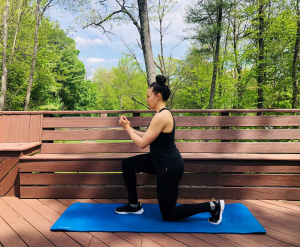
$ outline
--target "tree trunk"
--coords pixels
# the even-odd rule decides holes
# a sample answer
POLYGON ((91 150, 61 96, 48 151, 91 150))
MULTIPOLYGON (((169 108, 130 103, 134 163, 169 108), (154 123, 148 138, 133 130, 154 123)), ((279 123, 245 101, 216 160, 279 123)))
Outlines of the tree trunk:
MULTIPOLYGON (((236 14, 237 16, 237 11, 235 8, 235 14, 233 26, 233 43, 234 51, 235 69, 236 72, 235 75, 238 75, 234 78, 237 79, 237 96, 238 100, 237 105, 237 109, 241 108, 241 102, 243 91, 242 93, 242 88, 240 84, 241 76, 241 71, 242 69, 240 65, 239 66, 238 57, 237 45, 238 43, 237 29, 237 25, 236 23, 237 19, 236 14)), ((236 0, 235 0, 235 4, 236 4, 236 0)))
MULTIPOLYGON (((258 88, 258 97, 257 108, 262 110, 264 102, 263 91, 262 87, 264 82, 264 71, 265 63, 264 65, 265 60, 264 41, 264 35, 265 25, 264 21, 265 17, 265 7, 264 0, 260 0, 258 1, 259 5, 259 12, 258 10, 259 16, 259 35, 258 42, 259 48, 258 67, 258 76, 257 80, 258 88)), ((261 113, 257 113, 257 115, 261 115, 261 113)))
POLYGON ((214 102, 215 88, 217 76, 218 68, 219 56, 220 46, 221 34, 222 16, 223 5, 221 0, 219 3, 218 15, 218 19, 217 21, 218 25, 217 26, 218 30, 217 31, 216 44, 214 57, 213 64, 213 74, 212 78, 211 89, 209 105, 209 109, 212 109, 213 107, 214 102))
POLYGON ((299 59, 299 54, 300 36, 300 15, 299 0, 297 0, 297 7, 296 5, 297 10, 296 15, 297 13, 297 34, 295 42, 294 56, 293 61, 292 72, 293 88, 292 107, 293 108, 297 108, 298 106, 298 79, 297 70, 299 59))
POLYGON ((155 69, 155 65, 153 55, 151 42, 150 31, 149 23, 148 14, 147 0, 138 0, 139 12, 140 23, 141 29, 140 35, 141 37, 142 48, 145 62, 147 74, 147 80, 149 87, 152 82, 155 82, 156 73, 155 69))
POLYGON ((41 17, 39 13, 41 0, 39 0, 37 1, 36 10, 36 26, 35 31, 34 48, 32 62, 31 68, 30 75, 27 92, 25 103, 24 111, 27 111, 28 109, 30 98, 31 91, 33 82, 33 79, 35 66, 37 55, 38 38, 38 34, 41 17))
POLYGON ((0 111, 3 111, 4 109, 4 104, 6 96, 7 88, 7 82, 8 72, 6 62, 6 51, 7 47, 8 31, 8 22, 9 4, 9 0, 6 0, 6 4, 3 16, 3 46, 2 50, 3 60, 3 68, 2 83, 1 87, 0 106, 0 111))
MULTIPOLYGON (((21 5, 22 7, 23 0, 19 0, 18 14, 18 18, 17 25, 14 37, 12 49, 9 61, 9 65, 11 65, 13 60, 13 57, 15 49, 18 33, 20 25, 21 16, 22 12, 21 5)), ((6 100, 7 100, 5 96, 4 100, 3 109, 7 108, 6 107, 6 100)))

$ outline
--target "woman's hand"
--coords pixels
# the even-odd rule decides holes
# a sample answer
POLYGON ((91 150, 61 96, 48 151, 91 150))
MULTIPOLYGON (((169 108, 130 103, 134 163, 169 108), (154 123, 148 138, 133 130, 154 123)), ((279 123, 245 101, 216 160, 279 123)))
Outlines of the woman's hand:
POLYGON ((119 125, 125 129, 129 127, 130 127, 130 122, 126 117, 122 115, 119 120, 119 125))

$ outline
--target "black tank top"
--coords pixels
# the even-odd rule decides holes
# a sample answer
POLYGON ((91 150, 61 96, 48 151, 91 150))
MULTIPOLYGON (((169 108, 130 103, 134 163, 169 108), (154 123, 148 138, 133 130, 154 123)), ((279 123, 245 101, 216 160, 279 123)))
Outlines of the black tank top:
MULTIPOLYGON (((182 157, 174 142, 175 132, 175 121, 173 116, 174 125, 173 123, 173 129, 171 133, 165 133, 161 132, 157 138, 150 144, 150 152, 152 160, 156 168, 157 174, 167 174, 182 169, 184 164, 182 157)), ((172 112, 166 108, 162 108, 159 112, 166 109, 170 111, 173 117, 172 112)), ((148 126, 149 127, 150 123, 148 126)))

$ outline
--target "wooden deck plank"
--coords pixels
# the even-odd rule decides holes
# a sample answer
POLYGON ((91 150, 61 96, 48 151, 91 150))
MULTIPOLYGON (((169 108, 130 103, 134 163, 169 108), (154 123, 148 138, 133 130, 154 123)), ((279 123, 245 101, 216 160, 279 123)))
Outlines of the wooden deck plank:
POLYGON ((51 242, 34 227, 29 223, 19 214, 14 210, 7 204, 4 202, 3 198, 0 198, 0 217, 2 217, 7 223, 23 240, 27 245, 32 246, 41 246, 45 247, 50 246, 54 246, 51 242))
POLYGON ((266 235, 254 234, 246 234, 248 235, 243 235, 247 238, 248 238, 252 239, 261 243, 265 243, 267 245, 271 247, 290 247, 291 245, 287 243, 285 243, 279 240, 266 235))
POLYGON ((216 246, 228 247, 235 246, 237 246, 236 245, 229 241, 223 239, 218 235, 214 234, 196 233, 191 234, 191 235, 202 240, 210 243, 216 246))
MULTIPOLYGON (((300 202, 298 202, 299 204, 299 206, 293 205, 291 205, 287 203, 279 201, 271 200, 265 201, 267 200, 263 200, 260 202, 263 202, 271 204, 282 207, 287 208, 287 209, 296 211, 300 212, 300 202)), ((291 212, 292 214, 292 211, 288 211, 291 212)))
POLYGON ((40 199, 38 200, 45 204, 49 207, 55 211, 59 214, 62 215, 63 213, 67 208, 67 206, 55 199, 40 199))
POLYGON ((159 247, 163 245, 158 244, 138 233, 124 232, 117 232, 116 235, 125 240, 136 246, 148 246, 159 247))
MULTIPOLYGON (((49 207, 47 205, 36 199, 23 199, 25 200, 21 200, 29 206, 38 213, 43 216, 49 221, 53 224, 54 224, 61 215, 49 207)), ((88 233, 83 232, 79 234, 75 232, 67 232, 66 230, 65 234, 67 235, 83 246, 88 246, 91 241, 93 237, 93 236, 88 233)))
POLYGON ((201 246, 206 247, 214 246, 214 245, 208 242, 202 240, 192 235, 185 233, 166 233, 165 235, 170 237, 178 241, 188 245, 189 246, 201 246))
POLYGON ((279 222, 279 223, 288 221, 288 224, 300 224, 299 222, 300 222, 298 218, 285 213, 284 211, 279 211, 271 209, 273 208, 268 208, 247 202, 243 202, 243 205, 247 206, 247 207, 251 212, 252 213, 256 215, 254 216, 262 217, 267 216, 267 218, 268 220, 274 218, 276 218, 277 219, 273 221, 275 222, 279 222))
MULTIPOLYGON (((278 212, 282 212, 298 220, 299 223, 300 221, 300 210, 296 210, 289 208, 289 204, 288 206, 286 206, 282 204, 280 205, 272 203, 268 203, 267 201, 257 200, 247 200, 244 202, 249 203, 251 203, 259 206, 262 207, 274 210, 278 212)), ((295 205, 294 207, 296 207, 295 205)), ((291 206, 292 208, 292 205, 291 206)))
POLYGON ((0 227, 1 231, 0 238, 0 244, 2 244, 2 246, 20 247, 27 246, 23 241, 12 229, 0 216, 0 227))
POLYGON ((272 228, 267 227, 264 221, 262 219, 262 224, 263 222, 265 229, 266 227, 267 235, 268 236, 272 238, 276 239, 283 242, 287 244, 289 244, 293 246, 299 246, 299 238, 296 238, 289 235, 283 233, 279 231, 275 230, 272 228))
POLYGON ((300 221, 292 222, 283 218, 278 218, 277 216, 279 212, 277 211, 272 211, 272 209, 263 207, 253 204, 253 206, 248 202, 243 202, 249 209, 258 220, 265 228, 267 232, 266 236, 273 238, 286 243, 293 244, 300 241, 300 221), (290 238, 290 242, 286 240, 290 238))
POLYGON ((202 240, 212 244, 216 246, 228 247, 232 246, 236 246, 237 245, 228 240, 227 239, 225 240, 218 235, 214 234, 204 233, 192 233, 191 235, 202 240))
POLYGON ((11 197, 6 197, 1 199, 6 203, 23 217, 40 232, 55 245, 60 246, 64 246, 68 247, 70 246, 74 247, 76 246, 80 246, 77 242, 72 239, 63 232, 51 232, 50 229, 52 225, 48 220, 41 215, 39 214, 21 200, 17 198, 11 197))
POLYGON ((118 247, 123 247, 136 246, 126 241, 113 233, 107 232, 91 232, 92 235, 99 239, 101 239, 102 242, 109 246, 118 247))
POLYGON ((88 246, 91 247, 107 247, 107 245, 102 242, 98 239, 94 237, 93 238, 88 246))
POLYGON ((218 234, 219 237, 225 240, 229 241, 234 244, 236 244, 242 246, 250 246, 248 247, 256 246, 254 247, 259 246, 263 247, 268 246, 267 244, 256 241, 256 239, 247 238, 246 235, 234 234, 218 234))
POLYGON ((177 247, 183 247, 188 246, 187 244, 180 242, 164 234, 152 233, 143 233, 142 235, 147 238, 163 246, 170 247, 168 246, 177 247))
POLYGON ((299 207, 300 207, 300 201, 285 201, 286 204, 295 205, 299 207))

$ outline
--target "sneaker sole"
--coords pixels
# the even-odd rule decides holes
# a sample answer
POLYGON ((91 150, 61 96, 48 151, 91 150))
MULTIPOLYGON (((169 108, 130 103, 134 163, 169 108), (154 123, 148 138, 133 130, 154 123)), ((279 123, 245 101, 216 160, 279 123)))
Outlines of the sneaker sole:
POLYGON ((220 217, 218 221, 216 223, 208 221, 210 223, 215 225, 219 225, 221 223, 222 219, 222 215, 225 207, 225 203, 224 200, 220 200, 220 206, 221 208, 220 213, 220 217))
POLYGON ((143 207, 142 209, 138 210, 140 211, 134 212, 119 212, 115 211, 115 213, 120 214, 142 214, 144 211, 143 207))

